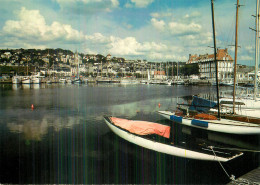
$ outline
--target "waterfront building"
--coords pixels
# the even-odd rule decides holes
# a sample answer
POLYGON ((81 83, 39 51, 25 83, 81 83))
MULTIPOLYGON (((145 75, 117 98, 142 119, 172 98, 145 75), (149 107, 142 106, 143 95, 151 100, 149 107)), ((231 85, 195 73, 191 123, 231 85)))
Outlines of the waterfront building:
MULTIPOLYGON (((189 58, 190 59, 186 62, 187 64, 198 63, 199 67, 199 71, 202 77, 213 78, 215 77, 215 71, 214 54, 209 54, 199 55, 191 55, 190 53, 189 58)), ((228 54, 228 50, 227 48, 225 49, 217 49, 217 55, 216 55, 218 63, 218 75, 219 79, 222 79, 231 78, 233 73, 234 63, 233 64, 234 61, 230 55, 228 54)))
POLYGON ((156 79, 161 80, 166 79, 165 71, 154 71, 154 79, 156 79))

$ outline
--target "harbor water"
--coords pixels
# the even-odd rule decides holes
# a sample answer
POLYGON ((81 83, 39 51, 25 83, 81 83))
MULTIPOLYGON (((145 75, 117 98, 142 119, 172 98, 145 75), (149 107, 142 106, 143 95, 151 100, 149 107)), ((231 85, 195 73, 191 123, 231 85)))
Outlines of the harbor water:
MULTIPOLYGON (((202 94, 214 94, 216 88, 205 86, 173 86, 138 84, 132 85, 110 84, 87 84, 79 85, 73 84, 69 85, 63 84, 6 85, 0 85, 0 183, 31 184, 105 184, 109 183, 118 184, 166 184, 224 184, 231 181, 218 162, 203 161, 171 156, 146 149, 130 143, 117 136, 108 128, 103 119, 104 115, 112 115, 117 117, 135 120, 142 120, 162 123, 174 124, 174 138, 176 142, 199 141, 213 143, 234 148, 245 148, 249 150, 259 150, 259 136, 240 136, 216 133, 184 126, 168 121, 155 112, 159 110, 175 110, 178 103, 188 103, 192 95, 202 94)), ((222 164, 229 175, 233 174, 238 177, 259 166, 259 155, 255 152, 244 152, 243 156, 222 164)), ((223 90, 231 90, 233 87, 227 87, 223 90)))

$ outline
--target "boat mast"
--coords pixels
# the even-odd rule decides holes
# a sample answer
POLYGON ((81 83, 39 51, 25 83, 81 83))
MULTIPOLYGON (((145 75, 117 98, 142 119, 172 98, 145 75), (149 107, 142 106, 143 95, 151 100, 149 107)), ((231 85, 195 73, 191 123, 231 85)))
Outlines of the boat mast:
POLYGON ((218 62, 216 56, 216 45, 215 30, 214 14, 214 4, 213 0, 211 0, 211 4, 212 16, 212 20, 213 34, 214 50, 214 58, 215 66, 215 70, 216 76, 215 74, 216 80, 217 96, 218 114, 218 119, 220 119, 220 111, 219 96, 219 90, 218 75, 218 62))
POLYGON ((254 80, 255 78, 254 85, 254 100, 256 100, 256 97, 258 89, 258 67, 259 63, 258 65, 259 49, 259 0, 256 0, 256 28, 255 32, 256 30, 255 46, 255 75, 254 80))
POLYGON ((235 35, 235 55, 234 68, 234 72, 233 76, 234 80, 233 93, 233 114, 235 114, 235 99, 236 91, 235 93, 236 89, 236 72, 237 68, 236 70, 237 64, 237 53, 238 37, 238 11, 240 6, 239 4, 239 0, 237 0, 236 9, 236 20, 235 35))
POLYGON ((77 76, 79 80, 79 63, 78 52, 76 51, 77 60, 78 64, 77 68, 78 68, 77 72, 77 76))

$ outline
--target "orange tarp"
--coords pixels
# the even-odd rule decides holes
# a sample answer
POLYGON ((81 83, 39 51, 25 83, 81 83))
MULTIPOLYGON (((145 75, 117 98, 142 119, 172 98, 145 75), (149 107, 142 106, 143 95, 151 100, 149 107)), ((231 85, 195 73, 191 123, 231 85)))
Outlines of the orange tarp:
POLYGON ((168 138, 170 137, 170 126, 163 125, 151 122, 143 121, 136 121, 124 119, 114 117, 110 117, 111 121, 117 126, 129 131, 129 132, 134 133, 140 135, 144 135, 155 134, 168 138))
POLYGON ((198 113, 195 117, 195 119, 199 119, 210 120, 217 120, 217 117, 215 116, 203 113, 199 114, 198 113))

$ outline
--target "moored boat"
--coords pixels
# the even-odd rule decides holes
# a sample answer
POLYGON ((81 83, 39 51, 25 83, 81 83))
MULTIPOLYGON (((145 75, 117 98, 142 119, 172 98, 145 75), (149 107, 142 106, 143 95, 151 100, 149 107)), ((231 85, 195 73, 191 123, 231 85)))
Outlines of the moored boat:
POLYGON ((28 77, 26 77, 22 79, 22 84, 30 84, 31 83, 31 79, 28 77))
POLYGON ((13 76, 12 79, 12 83, 15 84, 20 84, 21 83, 21 79, 20 76, 13 76))
POLYGON ((202 129, 207 130, 225 133, 234 134, 248 135, 253 134, 260 134, 260 124, 253 123, 241 121, 238 121, 230 119, 217 119, 215 116, 207 114, 202 113, 202 114, 193 115, 187 114, 183 115, 179 112, 178 111, 174 112, 168 111, 158 111, 157 113, 168 119, 180 124, 193 127, 202 129))
POLYGON ((31 79, 31 83, 36 84, 40 84, 41 83, 41 79, 38 77, 34 77, 31 79))
POLYGON ((59 83, 64 84, 66 83, 66 79, 64 78, 60 78, 59 81, 59 83))
POLYGON ((194 159, 200 160, 219 161, 226 162, 237 157, 242 155, 244 153, 238 152, 222 151, 216 151, 214 156, 213 148, 209 146, 203 146, 199 144, 190 148, 184 146, 180 146, 174 145, 171 141, 170 134, 170 130, 169 126, 161 125, 161 124, 143 121, 135 121, 118 118, 112 117, 103 117, 107 125, 115 134, 124 139, 130 142, 145 148, 159 152, 175 156, 194 159), (154 136, 163 137, 166 141, 162 142, 163 139, 156 140, 154 136))

